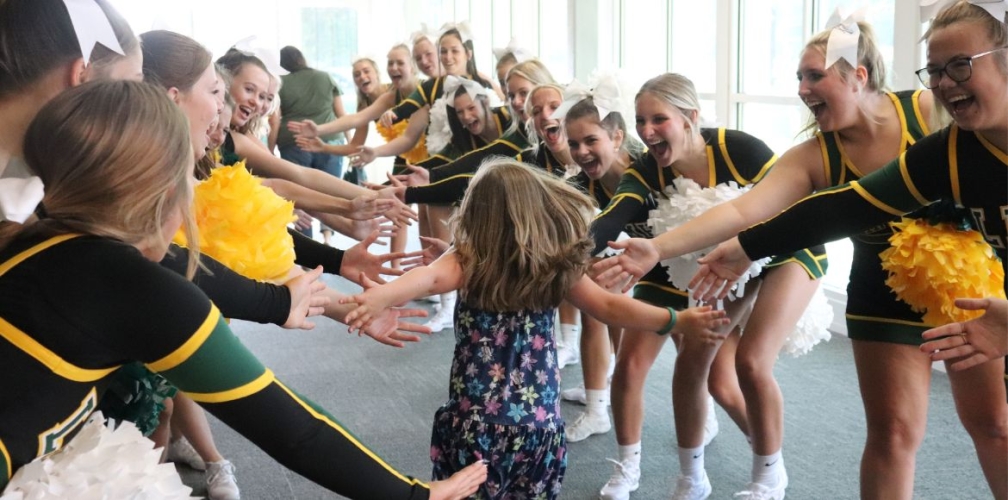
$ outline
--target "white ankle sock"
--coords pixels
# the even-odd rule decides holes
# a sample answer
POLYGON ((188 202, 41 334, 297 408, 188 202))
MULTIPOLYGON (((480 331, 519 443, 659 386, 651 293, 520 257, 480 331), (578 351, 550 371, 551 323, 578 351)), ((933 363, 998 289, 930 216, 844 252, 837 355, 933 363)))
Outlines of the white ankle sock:
POLYGON ((576 324, 569 324, 561 323, 560 327, 561 333, 561 342, 568 348, 575 349, 579 349, 580 330, 580 326, 576 324))
POLYGON ((610 396, 609 390, 598 390, 586 389, 586 404, 588 412, 599 415, 606 414, 610 396))
POLYGON ((453 312, 455 306, 456 300, 456 296, 455 292, 448 292, 450 293, 440 294, 440 298, 441 308, 453 312))
POLYGON ((681 475, 690 476, 699 480, 702 476, 704 469, 704 446, 694 448, 685 448, 679 447, 678 451, 681 475))
POLYGON ((622 462, 630 461, 639 467, 641 455, 641 442, 628 445, 618 445, 619 460, 622 462))
POLYGON ((763 484, 767 486, 775 486, 778 478, 778 471, 784 467, 784 463, 781 449, 776 452, 766 456, 758 455, 754 453, 752 465, 752 481, 763 484))

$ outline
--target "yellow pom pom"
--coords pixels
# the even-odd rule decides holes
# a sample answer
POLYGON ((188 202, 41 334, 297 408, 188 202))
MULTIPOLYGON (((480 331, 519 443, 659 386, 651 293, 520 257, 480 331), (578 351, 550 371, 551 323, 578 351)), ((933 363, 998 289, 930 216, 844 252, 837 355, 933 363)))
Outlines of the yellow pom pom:
POLYGON ((956 308, 953 301, 957 298, 986 297, 1005 297, 1003 286, 1005 275, 1000 262, 980 233, 972 230, 962 231, 947 223, 932 225, 921 219, 905 219, 892 225, 899 230, 889 239, 891 247, 880 253, 883 268, 890 274, 885 283, 915 311, 924 313, 923 322, 932 326, 964 321, 980 316, 983 311, 967 311, 956 308))
MULTIPOLYGON (((287 231, 287 225, 297 219, 293 213, 294 204, 278 196, 269 188, 263 186, 260 178, 251 175, 242 160, 234 165, 215 168, 209 178, 198 184, 194 191, 194 215, 199 231, 200 250, 242 275, 256 280, 273 281, 284 279, 294 263, 293 239, 287 231)), ((174 238, 178 244, 186 244, 181 232, 174 238)))
MULTIPOLYGON (((426 148, 426 134, 423 133, 415 146, 410 150, 400 155, 410 164, 415 164, 429 157, 430 156, 426 148)), ((405 131, 408 125, 408 120, 403 120, 394 124, 392 128, 385 127, 381 122, 376 122, 376 129, 381 136, 388 142, 402 135, 405 131)))

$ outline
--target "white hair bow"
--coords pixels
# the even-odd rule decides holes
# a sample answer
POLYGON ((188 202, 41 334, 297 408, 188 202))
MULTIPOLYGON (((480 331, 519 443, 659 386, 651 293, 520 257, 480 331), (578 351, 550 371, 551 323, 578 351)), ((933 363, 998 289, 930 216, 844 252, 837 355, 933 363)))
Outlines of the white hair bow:
POLYGON ((477 82, 473 80, 452 75, 445 76, 443 84, 444 96, 451 102, 454 98, 455 93, 461 86, 470 97, 474 99, 480 95, 488 96, 488 90, 477 82))
MULTIPOLYGON (((1006 11, 1008 11, 1008 0, 967 0, 972 4, 982 8, 990 14, 997 20, 1001 22, 1005 22, 1006 11)), ((922 22, 932 19, 941 11, 958 1, 956 0, 921 0, 920 7, 920 17, 922 22)))
POLYGON ((69 14, 85 63, 89 63, 92 52, 97 42, 121 55, 125 55, 111 24, 101 7, 93 0, 63 0, 69 14))
POLYGON ((438 34, 431 30, 426 23, 421 23, 419 30, 410 34, 410 43, 415 44, 423 39, 427 39, 432 43, 436 45, 438 37, 438 34))
POLYGON ((459 32, 462 42, 464 43, 472 40, 472 36, 470 27, 468 21, 461 21, 457 23, 447 22, 440 28, 439 38, 449 31, 453 29, 457 30, 459 32))
POLYGON ((517 38, 512 38, 506 47, 500 48, 493 48, 492 51, 496 59, 499 60, 503 58, 509 53, 513 55, 518 63, 534 58, 534 54, 519 45, 517 38))
POLYGON ((569 111, 573 107, 581 101, 590 97, 599 114, 600 120, 605 118, 613 111, 619 111, 622 107, 622 96, 621 87, 615 74, 605 74, 599 76, 594 87, 589 87, 575 80, 570 83, 564 90, 564 102, 552 113, 551 118, 562 120, 569 111))
POLYGON ((0 220, 4 220, 22 223, 32 215, 35 209, 42 200, 44 195, 44 188, 41 179, 35 176, 24 178, 8 178, 0 179, 0 220))
POLYGON ((261 60, 272 75, 276 76, 287 72, 279 65, 279 50, 270 50, 255 44, 258 36, 252 35, 237 41, 233 46, 234 49, 238 50, 247 55, 254 56, 261 60))
POLYGON ((826 49, 825 67, 829 68, 840 59, 846 60, 852 67, 857 68, 859 64, 858 57, 858 43, 860 36, 860 30, 857 23, 864 19, 865 8, 863 7, 843 18, 838 7, 831 16, 827 22, 826 28, 831 30, 826 49))

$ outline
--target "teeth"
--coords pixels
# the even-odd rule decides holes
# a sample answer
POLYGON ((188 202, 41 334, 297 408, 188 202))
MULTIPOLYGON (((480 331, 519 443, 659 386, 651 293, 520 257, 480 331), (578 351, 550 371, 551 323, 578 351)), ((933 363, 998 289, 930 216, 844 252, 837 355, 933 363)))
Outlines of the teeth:
POLYGON ((969 98, 969 96, 961 95, 957 95, 959 96, 949 97, 947 102, 954 103, 965 100, 969 98))

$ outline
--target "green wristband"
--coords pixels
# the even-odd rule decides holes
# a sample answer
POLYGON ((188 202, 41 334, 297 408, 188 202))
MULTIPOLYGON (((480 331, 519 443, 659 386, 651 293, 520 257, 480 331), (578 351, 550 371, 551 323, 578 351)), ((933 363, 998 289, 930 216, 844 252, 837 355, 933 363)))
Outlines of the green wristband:
POLYGON ((661 330, 657 331, 657 334, 662 335, 666 335, 670 333, 676 324, 677 320, 677 312, 671 307, 666 307, 670 314, 670 318, 669 321, 661 330))

